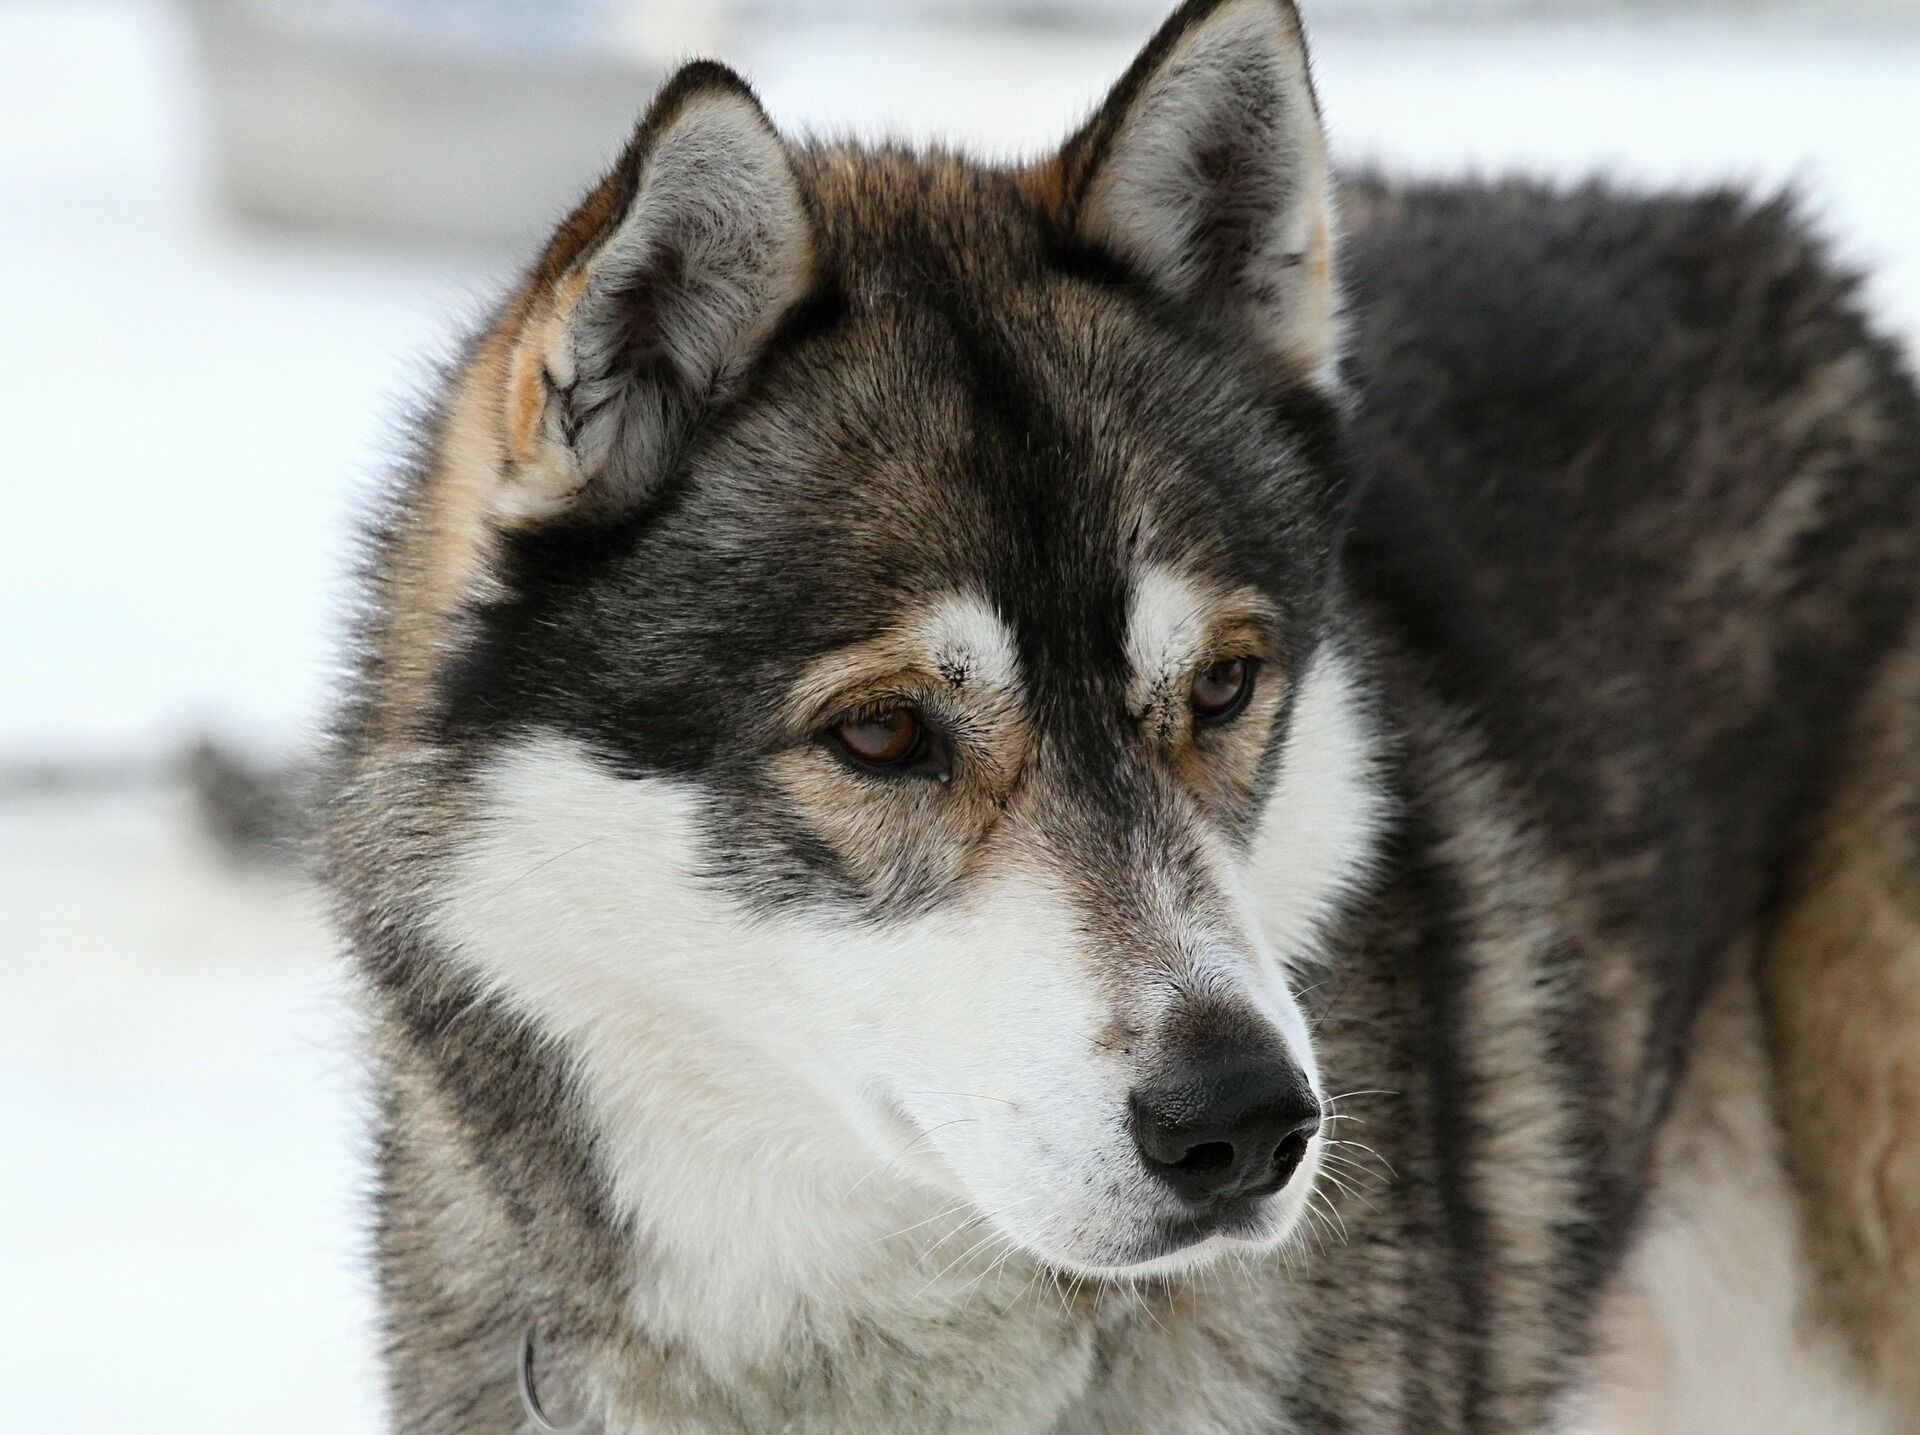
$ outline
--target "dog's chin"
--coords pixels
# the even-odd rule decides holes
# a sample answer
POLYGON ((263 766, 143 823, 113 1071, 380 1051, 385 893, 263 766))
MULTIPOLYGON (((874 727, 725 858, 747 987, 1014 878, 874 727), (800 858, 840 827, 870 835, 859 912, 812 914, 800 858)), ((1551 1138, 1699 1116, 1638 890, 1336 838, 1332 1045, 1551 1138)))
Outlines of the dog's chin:
POLYGON ((1186 1213, 1154 1214, 1130 1228, 1076 1250, 1036 1250, 1032 1253, 1059 1273, 1070 1278, 1121 1283, 1146 1283, 1176 1279, 1206 1270, 1231 1255, 1261 1255, 1279 1246, 1291 1229, 1303 1202, 1276 1196, 1222 1216, 1203 1216, 1186 1213))
POLYGON ((1122 1263, 1080 1263, 1070 1268, 1072 1274, 1083 1278, 1118 1283, 1141 1284, 1174 1280, 1206 1270, 1235 1250, 1264 1249, 1268 1243, 1261 1241, 1249 1242, 1236 1236, 1215 1232, 1181 1245, 1168 1245, 1158 1253, 1122 1263))
POLYGON ((1022 1240, 1031 1254, 1063 1276, 1073 1279, 1135 1284, 1174 1281, 1206 1271, 1229 1257, 1240 1261, 1267 1256, 1294 1237, 1307 1212, 1318 1182, 1322 1143, 1316 1139, 1290 1181, 1276 1194, 1198 1212, 1168 1203, 1145 1203, 1133 1213, 1116 1213, 1105 1230, 1075 1229, 1071 1241, 1022 1240))

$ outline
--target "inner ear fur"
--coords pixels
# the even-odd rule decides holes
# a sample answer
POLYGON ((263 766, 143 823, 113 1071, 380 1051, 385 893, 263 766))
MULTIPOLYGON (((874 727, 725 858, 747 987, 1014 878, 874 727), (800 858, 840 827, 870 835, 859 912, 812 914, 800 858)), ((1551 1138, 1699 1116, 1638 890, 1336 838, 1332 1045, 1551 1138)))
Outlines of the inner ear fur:
POLYGON ((1339 346, 1333 196, 1319 107, 1299 16, 1288 0, 1190 0, 1153 37, 1085 126, 1035 175, 1043 198, 1078 240, 1111 253, 1169 299, 1211 308, 1301 379, 1333 386, 1339 346))
POLYGON ((480 380, 497 386, 499 479, 491 511, 503 526, 525 525, 567 514, 609 515, 631 510, 658 495, 691 431, 705 414, 725 403, 769 335, 809 288, 813 264, 812 225, 785 145, 744 80, 721 65, 698 61, 678 72, 659 93, 616 165, 560 226, 475 362, 480 380))

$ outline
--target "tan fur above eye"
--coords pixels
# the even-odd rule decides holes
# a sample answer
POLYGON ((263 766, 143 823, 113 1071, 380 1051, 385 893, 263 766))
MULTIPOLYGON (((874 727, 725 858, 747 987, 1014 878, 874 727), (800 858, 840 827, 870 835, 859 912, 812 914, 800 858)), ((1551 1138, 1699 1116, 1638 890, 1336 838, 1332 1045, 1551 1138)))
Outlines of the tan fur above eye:
MULTIPOLYGON (((1283 653, 1276 614, 1267 598, 1251 588, 1228 589, 1206 578, 1155 565, 1145 570, 1135 584, 1129 616, 1128 655, 1134 674, 1129 706, 1149 738, 1168 752, 1194 747, 1204 732, 1210 763, 1237 752, 1241 744, 1226 742, 1227 729, 1254 721, 1272 706, 1269 700, 1284 682, 1283 653)), ((1218 773, 1207 772, 1207 783, 1214 783, 1218 773)))

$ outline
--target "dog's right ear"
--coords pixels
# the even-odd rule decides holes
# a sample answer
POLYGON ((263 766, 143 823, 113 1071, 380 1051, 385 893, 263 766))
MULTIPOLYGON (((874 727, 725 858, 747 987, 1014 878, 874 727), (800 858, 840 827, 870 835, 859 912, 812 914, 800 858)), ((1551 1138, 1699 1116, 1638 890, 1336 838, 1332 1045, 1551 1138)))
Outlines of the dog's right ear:
POLYGON ((508 527, 574 513, 592 517, 627 512, 657 494, 695 423, 728 396, 768 335, 809 286, 813 249, 808 216, 786 147, 745 81, 721 64, 696 62, 681 69, 660 91, 616 167, 559 228, 497 337, 493 374, 504 389, 498 427, 501 480, 493 505, 494 520, 508 527))
POLYGON ((1077 238, 1107 250, 1163 296, 1203 307, 1264 350, 1295 377, 1335 387, 1340 331, 1334 265, 1332 183, 1304 35, 1292 0, 1188 0, 1159 30, 1093 116, 1052 161, 1032 172, 1037 194, 1077 238))

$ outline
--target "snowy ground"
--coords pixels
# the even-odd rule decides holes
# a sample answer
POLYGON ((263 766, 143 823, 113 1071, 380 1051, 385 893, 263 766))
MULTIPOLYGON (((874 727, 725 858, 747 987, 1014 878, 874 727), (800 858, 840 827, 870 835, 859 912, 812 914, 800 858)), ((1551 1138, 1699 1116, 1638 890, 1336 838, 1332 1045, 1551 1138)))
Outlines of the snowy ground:
POLYGON ((362 1264, 355 1063, 329 943, 308 896, 285 870, 238 871, 196 836, 181 792, 164 787, 127 797, 13 799, 0 812, 0 1128, 5 1134, 0 1190, 0 1347, 8 1429, 75 1434, 370 1431, 378 1425, 362 1264))
MULTIPOLYGON (((311 734, 325 687, 352 511, 383 462, 393 418, 455 323, 512 264, 511 255, 371 247, 235 228, 208 203, 191 57, 174 11, 138 0, 9 0, 0 14, 0 386, 4 688, 0 686, 0 770, 8 757, 158 755, 202 729, 288 753, 311 734)), ((0 1180, 0 1338, 10 1427, 75 1433, 370 1429, 377 1409, 361 1272, 350 1028, 311 901, 285 872, 233 870, 195 834, 181 793, 163 786, 116 797, 7 796, 0 782, 0 1110, 8 1176, 0 1180)), ((1338 151, 1430 173, 1518 165, 1563 175, 1603 167, 1645 180, 1799 179, 1848 255, 1875 268, 1874 295, 1890 326, 1920 338, 1920 206, 1909 137, 1920 132, 1920 23, 1613 12, 1512 21, 1390 22, 1327 1, 1307 8, 1338 151)), ((1137 35, 1056 30, 899 32, 838 23, 774 34, 743 28, 729 45, 784 124, 967 137, 1001 153, 1029 151, 1064 130, 1128 57, 1137 35)))

